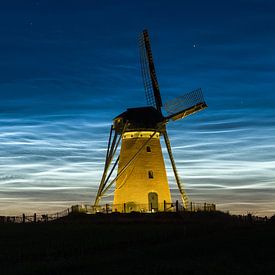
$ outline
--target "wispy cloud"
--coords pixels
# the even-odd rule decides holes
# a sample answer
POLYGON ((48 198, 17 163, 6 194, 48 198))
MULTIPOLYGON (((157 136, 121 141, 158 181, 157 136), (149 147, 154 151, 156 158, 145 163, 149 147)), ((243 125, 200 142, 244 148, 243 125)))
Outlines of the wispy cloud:
MULTIPOLYGON (((1 36, 0 53, 0 87, 1 91, 0 112, 0 214, 11 214, 56 211, 78 203, 92 203, 102 173, 109 128, 114 117, 129 107, 146 105, 138 62, 137 33, 145 27, 149 28, 158 78, 164 101, 199 87, 203 88, 209 108, 203 112, 174 123, 169 123, 168 129, 178 170, 191 200, 216 202, 220 209, 234 211, 234 213, 249 211, 263 215, 275 213, 274 170, 275 102, 273 69, 275 60, 274 19, 274 5, 267 1, 232 1, 226 4, 216 0, 211 4, 204 1, 185 3, 177 0, 172 6, 161 0, 156 6, 149 2, 130 1, 120 4, 83 1, 76 4, 70 0, 65 6, 57 2, 43 1, 24 3, 14 1, 18 4, 0 3, 0 32, 1 36)), ((179 197, 167 153, 163 150, 174 199, 179 197)), ((110 194, 107 200, 113 200, 110 194)))

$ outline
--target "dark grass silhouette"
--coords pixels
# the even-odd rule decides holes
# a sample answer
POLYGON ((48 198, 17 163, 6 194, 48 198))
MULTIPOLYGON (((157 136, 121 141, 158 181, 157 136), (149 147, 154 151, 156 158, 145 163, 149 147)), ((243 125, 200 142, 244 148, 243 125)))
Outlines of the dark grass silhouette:
POLYGON ((125 214, 93 215, 72 215, 50 223, 26 224, 0 224, 0 274, 275 274, 275 226, 274 219, 255 221, 249 217, 245 219, 231 216, 223 213, 198 213, 125 214))

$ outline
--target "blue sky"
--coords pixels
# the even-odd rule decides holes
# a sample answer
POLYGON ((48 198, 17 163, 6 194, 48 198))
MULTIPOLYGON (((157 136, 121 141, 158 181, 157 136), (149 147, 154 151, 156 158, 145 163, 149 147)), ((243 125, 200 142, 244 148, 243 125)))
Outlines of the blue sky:
MULTIPOLYGON (((215 202, 220 210, 229 210, 233 213, 251 213, 259 215, 270 215, 275 213, 275 89, 274 76, 275 54, 275 2, 266 0, 212 1, 81 1, 0 1, 0 145, 0 215, 26 213, 38 213, 58 211, 77 203, 89 203, 93 201, 102 171, 109 129, 112 119, 127 108, 146 105, 139 65, 137 37, 145 27, 149 30, 154 58, 163 102, 200 87, 202 88, 209 108, 184 120, 170 123, 168 129, 179 173, 191 201, 215 202)), ((167 168, 174 199, 179 197, 168 161, 167 168)))

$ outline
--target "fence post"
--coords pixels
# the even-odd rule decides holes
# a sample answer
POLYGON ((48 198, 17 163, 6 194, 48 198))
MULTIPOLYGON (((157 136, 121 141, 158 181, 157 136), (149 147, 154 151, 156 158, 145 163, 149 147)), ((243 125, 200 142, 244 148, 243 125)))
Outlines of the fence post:
POLYGON ((108 204, 106 204, 105 208, 106 206, 106 212, 108 215, 108 204))
POLYGON ((22 214, 23 218, 22 222, 25 223, 25 214, 23 212, 23 216, 22 214))
POLYGON ((34 223, 36 223, 37 219, 36 213, 34 213, 34 223))
POLYGON ((166 212, 166 201, 164 199, 164 212, 166 212))
POLYGON ((153 210, 153 204, 151 203, 150 207, 151 205, 151 214, 153 210))
POLYGON ((180 211, 179 210, 179 204, 177 199, 176 201, 176 212, 180 211))
POLYGON ((123 204, 124 213, 126 213, 126 203, 123 204))
POLYGON ((190 202, 190 209, 191 213, 193 209, 193 204, 194 203, 190 202))

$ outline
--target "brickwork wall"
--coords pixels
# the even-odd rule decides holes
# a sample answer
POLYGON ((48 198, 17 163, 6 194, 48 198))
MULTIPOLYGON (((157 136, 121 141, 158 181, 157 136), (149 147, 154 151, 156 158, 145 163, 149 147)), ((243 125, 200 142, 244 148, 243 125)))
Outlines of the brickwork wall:
MULTIPOLYGON (((156 133, 153 138, 149 141, 139 154, 138 156, 121 175, 116 182, 116 189, 114 195, 114 204, 122 204, 127 203, 132 205, 137 204, 141 204, 148 205, 148 195, 150 192, 154 192, 158 194, 158 202, 163 203, 164 199, 167 203, 171 203, 171 196, 162 152, 160 142, 160 134, 156 133), (149 178, 149 171, 153 171, 153 178, 149 178), (147 146, 150 146, 150 152, 147 151, 147 146)), ((128 132, 123 135, 118 170, 118 174, 128 162, 149 138, 154 133, 149 131, 144 132, 128 132)))

